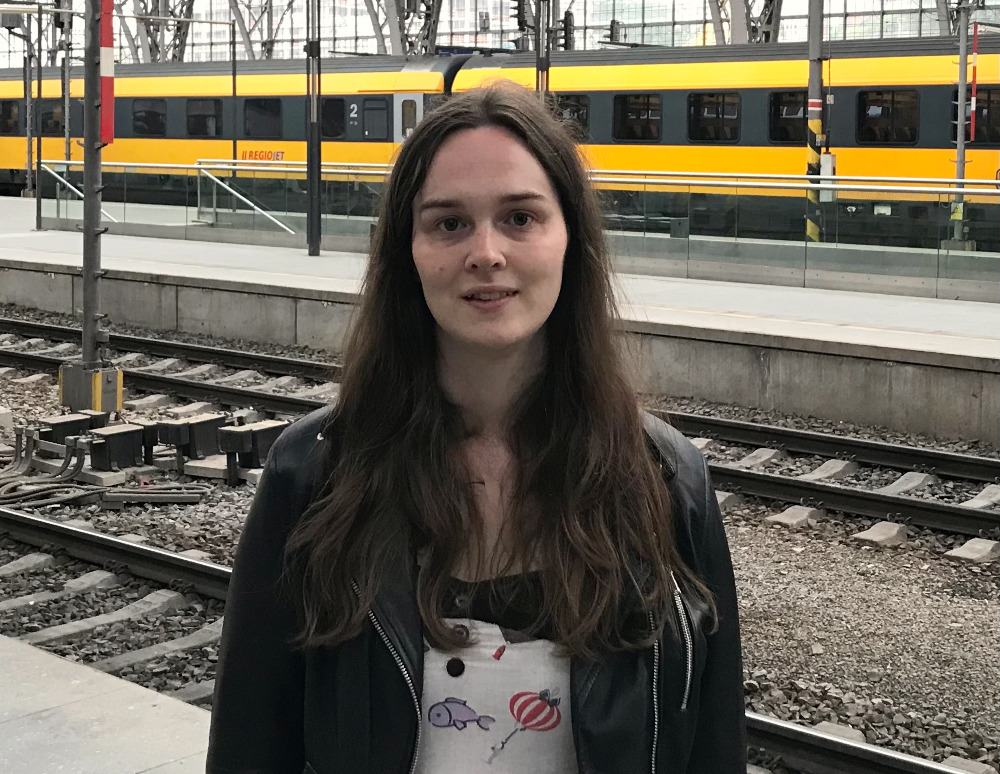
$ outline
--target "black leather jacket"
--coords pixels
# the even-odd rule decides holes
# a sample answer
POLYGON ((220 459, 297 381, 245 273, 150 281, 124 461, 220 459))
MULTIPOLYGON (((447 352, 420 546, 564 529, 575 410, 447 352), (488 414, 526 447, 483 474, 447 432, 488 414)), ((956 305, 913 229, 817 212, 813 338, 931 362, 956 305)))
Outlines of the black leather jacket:
MULTIPOLYGON (((273 447, 240 541, 228 598, 216 685, 207 771, 211 774, 406 774, 412 770, 418 741, 423 660, 422 629, 408 569, 404 564, 385 583, 368 615, 371 623, 360 635, 333 648, 297 650, 287 644, 296 629, 296 612, 280 579, 285 538, 312 498, 322 445, 318 437, 329 409, 323 409, 290 426, 273 447)), ((668 479, 681 553, 717 597, 719 628, 710 635, 703 611, 678 594, 674 600, 684 608, 685 624, 681 643, 668 634, 646 651, 612 653, 596 665, 573 658, 570 669, 573 728, 580 774, 745 774, 746 754, 741 654, 733 573, 726 538, 703 457, 687 440, 660 420, 646 416, 646 429, 668 479)))

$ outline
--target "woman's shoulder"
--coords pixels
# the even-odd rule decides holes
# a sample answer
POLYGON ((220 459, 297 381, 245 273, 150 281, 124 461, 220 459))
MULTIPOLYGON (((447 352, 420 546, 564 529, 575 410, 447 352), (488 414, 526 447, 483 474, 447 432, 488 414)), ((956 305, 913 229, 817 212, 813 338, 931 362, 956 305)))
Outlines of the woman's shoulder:
POLYGON ((295 421, 286 427, 272 446, 268 461, 283 467, 290 465, 296 466, 319 459, 318 453, 323 448, 324 430, 328 424, 332 414, 332 406, 325 406, 295 421))
POLYGON ((663 419, 643 410, 643 423, 646 434, 657 453, 667 479, 671 486, 678 486, 693 490, 694 493, 704 496, 706 492, 704 488, 708 485, 707 470, 704 456, 685 436, 663 419))
POLYGON ((315 411, 289 425, 280 435, 270 449, 265 467, 265 476, 272 484, 278 484, 284 495, 294 500, 300 499, 307 502, 315 492, 323 466, 324 434, 332 413, 332 407, 327 406, 315 411))
POLYGON ((715 538, 722 534, 722 523, 712 482, 704 456, 687 438, 661 418, 645 412, 643 418, 645 431, 662 467, 671 497, 671 511, 680 547, 687 560, 697 566, 704 560, 702 553, 718 542, 715 538))

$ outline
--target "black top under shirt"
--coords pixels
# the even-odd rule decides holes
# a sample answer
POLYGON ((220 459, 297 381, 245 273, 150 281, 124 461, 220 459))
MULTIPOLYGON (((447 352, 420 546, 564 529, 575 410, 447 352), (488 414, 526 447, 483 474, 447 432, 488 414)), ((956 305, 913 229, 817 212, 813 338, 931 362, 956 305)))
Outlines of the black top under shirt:
POLYGON ((448 618, 466 618, 496 625, 508 633, 518 633, 529 639, 553 639, 550 623, 544 621, 540 629, 532 630, 542 604, 542 589, 540 576, 536 571, 475 582, 464 581, 453 577, 449 578, 443 613, 448 618))

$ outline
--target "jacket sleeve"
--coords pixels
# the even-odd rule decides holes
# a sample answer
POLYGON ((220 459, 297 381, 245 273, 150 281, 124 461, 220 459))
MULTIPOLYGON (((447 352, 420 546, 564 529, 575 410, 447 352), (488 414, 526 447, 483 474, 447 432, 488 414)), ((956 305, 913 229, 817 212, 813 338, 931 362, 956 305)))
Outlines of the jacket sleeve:
POLYGON ((239 542, 228 593, 215 688, 206 774, 300 774, 304 765, 303 734, 304 657, 289 644, 296 632, 297 618, 283 570, 283 553, 287 535, 307 503, 299 478, 302 465, 296 463, 297 454, 288 454, 287 430, 271 450, 239 542))
POLYGON ((707 465, 702 457, 700 462, 704 483, 702 524, 692 524, 692 538, 700 576, 715 597, 718 614, 718 628, 714 633, 706 634, 708 648, 701 683, 701 693, 689 774, 746 774, 746 738, 742 659, 735 580, 727 539, 707 465))

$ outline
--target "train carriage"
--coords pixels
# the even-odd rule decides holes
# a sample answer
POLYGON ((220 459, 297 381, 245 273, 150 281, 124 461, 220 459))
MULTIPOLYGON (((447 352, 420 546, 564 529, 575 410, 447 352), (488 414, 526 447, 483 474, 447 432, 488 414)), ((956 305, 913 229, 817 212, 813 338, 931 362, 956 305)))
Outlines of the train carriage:
MULTIPOLYGON (((553 53, 549 84, 564 116, 577 124, 585 152, 595 172, 631 171, 803 175, 806 167, 805 111, 808 68, 806 44, 622 49, 553 53)), ((229 62, 119 66, 116 71, 115 143, 104 151, 107 162, 194 164, 198 159, 304 162, 306 129, 305 62, 301 60, 238 62, 235 99, 229 62)), ((826 149, 836 155, 838 175, 954 178, 957 58, 954 38, 841 42, 825 44, 823 71, 826 112, 826 149)), ((423 57, 349 57, 323 61, 321 116, 324 163, 385 164, 434 99, 500 78, 534 87, 534 52, 423 57)), ((803 237, 803 195, 744 187, 737 194, 710 187, 633 186, 614 184, 608 198, 623 228, 633 221, 653 230, 688 217, 692 231, 719 235, 803 237)), ((929 246, 938 242, 949 202, 933 198, 844 194, 826 208, 826 231, 842 238, 864 237, 892 244, 929 246)), ((981 36, 975 132, 967 144, 966 178, 993 179, 1000 175, 1000 44, 995 36, 981 36)), ((25 161, 23 77, 19 71, 0 71, 0 185, 23 186, 25 161)), ((47 71, 37 123, 42 129, 44 158, 63 158, 61 90, 55 70, 47 71)), ((129 196, 165 203, 191 199, 190 176, 163 172, 145 193, 132 181, 129 196)), ((973 196, 965 210, 971 238, 986 245, 996 241, 997 207, 973 196)), ((327 196, 327 212, 370 213, 376 185, 368 198, 327 196)), ((304 186, 292 189, 274 184, 286 200, 272 203, 281 210, 304 210, 304 186)), ((73 79, 71 128, 82 127, 81 80, 73 79)), ((257 173, 253 195, 268 198, 266 175, 257 173)), ((110 198, 128 181, 108 178, 110 198)), ((73 143, 72 159, 80 159, 81 149, 73 143)))

